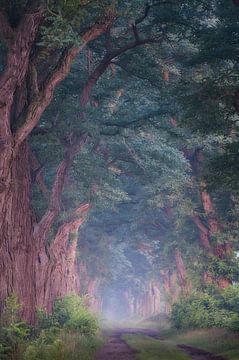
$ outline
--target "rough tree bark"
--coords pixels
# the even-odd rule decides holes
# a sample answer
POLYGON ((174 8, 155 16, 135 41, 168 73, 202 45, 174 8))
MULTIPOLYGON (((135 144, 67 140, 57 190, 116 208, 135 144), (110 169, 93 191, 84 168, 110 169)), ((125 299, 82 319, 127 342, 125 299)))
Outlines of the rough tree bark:
POLYGON ((47 249, 44 245, 39 249, 36 267, 37 277, 36 289, 37 295, 37 306, 43 308, 48 312, 51 311, 54 300, 58 297, 62 297, 70 293, 79 293, 80 289, 80 284, 77 263, 77 254, 78 232, 79 228, 85 220, 85 217, 89 210, 89 204, 83 204, 76 209, 72 215, 72 219, 67 222, 64 222, 59 228, 51 245, 47 249))

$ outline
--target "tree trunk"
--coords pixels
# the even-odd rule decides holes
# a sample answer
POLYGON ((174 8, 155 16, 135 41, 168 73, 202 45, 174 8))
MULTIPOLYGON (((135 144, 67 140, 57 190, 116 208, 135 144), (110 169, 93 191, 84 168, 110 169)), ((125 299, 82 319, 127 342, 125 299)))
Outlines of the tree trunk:
POLYGON ((187 277, 187 273, 186 269, 182 256, 181 252, 177 249, 176 251, 175 249, 175 261, 177 270, 177 274, 179 285, 181 289, 183 295, 189 295, 192 288, 192 284, 191 283, 188 279, 187 277))
POLYGON ((25 141, 20 147, 16 156, 11 158, 7 174, 7 181, 1 191, 1 207, 0 228, 1 236, 0 259, 0 290, 1 306, 3 306, 3 302, 6 297, 14 292, 23 306, 22 311, 22 316, 30 322, 34 322, 35 294, 35 262, 36 246, 33 239, 33 222, 34 218, 31 205, 31 183, 28 146, 25 141))
POLYGON ((70 293, 80 293, 80 283, 77 265, 77 254, 78 232, 79 228, 85 220, 85 216, 88 212, 89 208, 89 204, 84 204, 77 208, 72 216, 72 220, 65 222, 60 226, 52 243, 49 247, 46 245, 45 241, 40 243, 41 245, 38 249, 36 263, 36 271, 37 275, 36 280, 36 284, 37 306, 44 309, 48 312, 51 311, 55 298, 62 297, 70 293))

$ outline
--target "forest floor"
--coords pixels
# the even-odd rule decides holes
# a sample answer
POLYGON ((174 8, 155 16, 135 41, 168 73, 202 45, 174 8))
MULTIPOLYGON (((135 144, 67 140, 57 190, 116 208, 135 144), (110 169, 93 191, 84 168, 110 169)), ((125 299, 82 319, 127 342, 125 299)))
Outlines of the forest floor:
POLYGON ((175 343, 175 339, 171 341, 167 338, 162 338, 157 330, 152 329, 130 328, 120 328, 116 329, 104 330, 104 335, 106 339, 104 346, 97 352, 96 360, 227 360, 231 357, 224 357, 220 355, 216 355, 206 350, 199 349, 191 345, 179 344, 175 343))

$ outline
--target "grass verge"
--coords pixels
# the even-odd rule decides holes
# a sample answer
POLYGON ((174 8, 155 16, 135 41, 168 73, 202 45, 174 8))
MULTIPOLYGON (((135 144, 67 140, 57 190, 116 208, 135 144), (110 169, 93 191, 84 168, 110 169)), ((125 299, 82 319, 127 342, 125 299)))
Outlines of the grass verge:
POLYGON ((137 359, 142 360, 170 360, 174 359, 181 360, 191 360, 190 356, 185 353, 177 348, 174 344, 169 341, 161 341, 147 336, 136 334, 138 335, 132 334, 128 334, 121 337, 127 342, 130 347, 138 352, 137 359))
POLYGON ((166 334, 165 331, 164 336, 168 339, 174 344, 184 344, 193 346, 197 348, 206 350, 215 354, 223 356, 229 360, 239 360, 239 334, 232 333, 226 330, 222 329, 202 329, 198 330, 194 330, 183 333, 179 333, 173 332, 166 334))

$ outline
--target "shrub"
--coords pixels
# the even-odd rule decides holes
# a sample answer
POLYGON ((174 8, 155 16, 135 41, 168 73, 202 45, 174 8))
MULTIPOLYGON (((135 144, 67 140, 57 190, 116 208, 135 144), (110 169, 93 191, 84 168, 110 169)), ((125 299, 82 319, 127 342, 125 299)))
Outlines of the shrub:
POLYGON ((234 290, 228 289, 213 295, 206 293, 197 293, 187 298, 183 298, 177 303, 173 305, 172 310, 171 319, 175 327, 179 329, 211 328, 212 327, 224 327, 234 331, 239 331, 239 314, 236 310, 236 299, 235 302, 230 298, 234 296, 234 290))
POLYGON ((27 348, 24 354, 23 360, 75 360, 81 358, 85 360, 90 360, 94 358, 95 350, 97 346, 97 342, 94 336, 96 333, 98 328, 97 321, 85 306, 85 299, 75 295, 71 295, 62 299, 58 299, 55 303, 51 314, 47 314, 42 310, 38 310, 38 324, 35 333, 36 338, 27 348))
POLYGON ((55 302, 52 313, 48 315, 41 311, 38 312, 39 320, 38 328, 41 330, 52 328, 62 328, 78 332, 79 334, 84 335, 92 336, 96 334, 98 327, 96 318, 88 311, 85 305, 85 298, 75 295, 71 295, 61 299, 59 299, 55 302))
POLYGON ((0 359, 8 358, 13 355, 16 360, 20 355, 25 341, 30 333, 30 329, 26 322, 20 320, 19 313, 21 309, 21 305, 18 303, 17 298, 13 293, 5 300, 5 304, 3 312, 0 319, 0 359))

